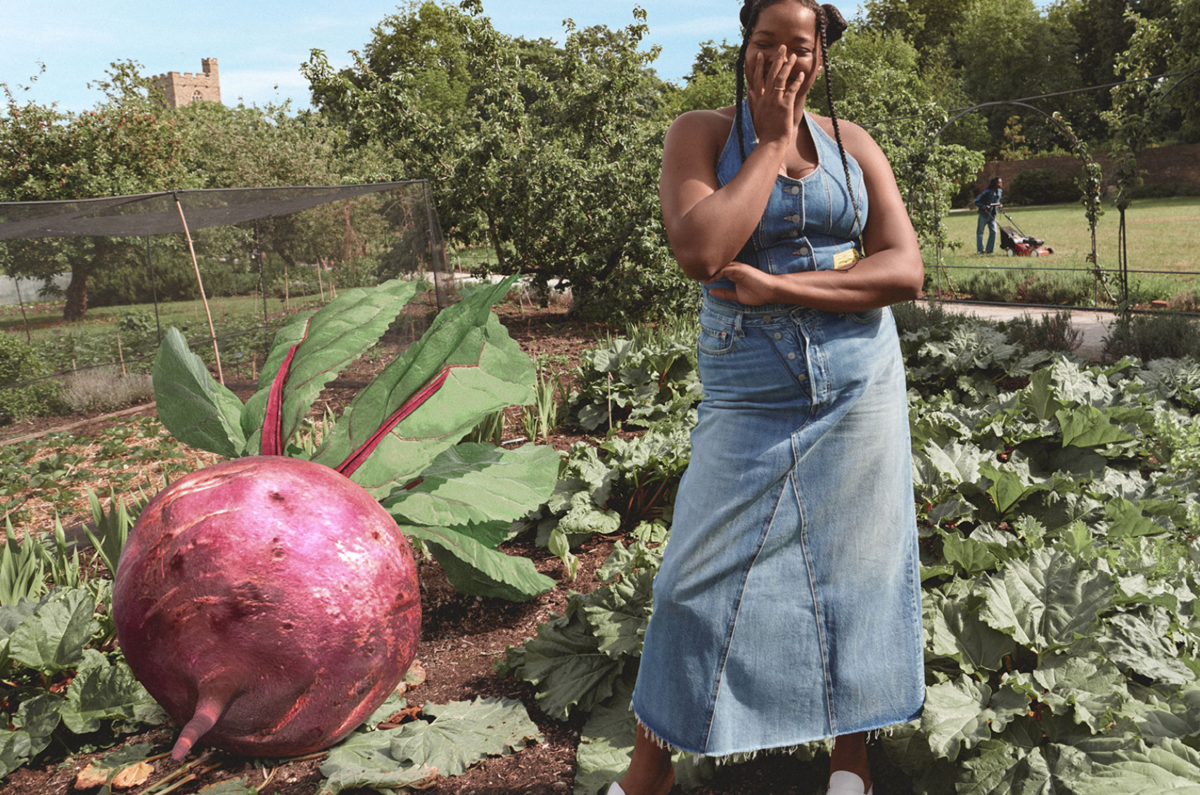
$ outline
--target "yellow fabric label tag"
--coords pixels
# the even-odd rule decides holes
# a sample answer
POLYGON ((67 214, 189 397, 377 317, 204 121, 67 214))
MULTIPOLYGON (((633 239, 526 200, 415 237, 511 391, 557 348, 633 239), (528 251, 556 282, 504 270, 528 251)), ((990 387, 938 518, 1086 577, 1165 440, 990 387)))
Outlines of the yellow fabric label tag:
POLYGON ((852 248, 834 255, 833 259, 834 269, 844 269, 853 266, 860 258, 860 254, 856 248, 852 248))

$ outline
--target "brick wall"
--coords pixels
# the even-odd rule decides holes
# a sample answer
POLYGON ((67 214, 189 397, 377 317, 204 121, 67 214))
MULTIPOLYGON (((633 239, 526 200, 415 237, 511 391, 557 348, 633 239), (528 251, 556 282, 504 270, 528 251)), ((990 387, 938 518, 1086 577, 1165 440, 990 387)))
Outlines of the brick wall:
MULTIPOLYGON (((1139 168, 1145 172, 1143 176, 1145 184, 1182 183, 1200 187, 1200 144, 1189 144, 1145 150, 1137 155, 1139 168)), ((1060 156, 1011 161, 991 161, 980 171, 975 182, 975 194, 985 189, 991 176, 999 176, 1004 180, 1006 188, 1011 186, 1014 179, 1023 171, 1029 169, 1047 169, 1060 176, 1074 178, 1081 177, 1082 169, 1078 160, 1072 156, 1060 156)), ((1093 157, 1101 166, 1106 185, 1111 184, 1112 158, 1105 154, 1098 154, 1093 157)))

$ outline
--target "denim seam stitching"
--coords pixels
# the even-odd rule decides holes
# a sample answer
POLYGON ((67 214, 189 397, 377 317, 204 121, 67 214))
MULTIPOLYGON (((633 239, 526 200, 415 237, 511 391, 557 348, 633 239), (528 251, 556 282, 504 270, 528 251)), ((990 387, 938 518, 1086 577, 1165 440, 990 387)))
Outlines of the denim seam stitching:
MULTIPOLYGON (((815 576, 807 538, 807 527, 804 517, 805 513, 799 487, 795 477, 795 468, 787 475, 792 482, 798 511, 800 515, 800 543, 804 556, 810 590, 814 607, 814 621, 816 625, 825 691, 825 703, 831 736, 836 736, 836 722, 833 710, 833 695, 827 644, 825 636, 823 612, 818 588, 815 583, 815 576)), ((792 438, 793 454, 796 453, 794 434, 792 438)))
POLYGON ((753 560, 745 567, 729 627, 720 657, 720 661, 716 671, 714 692, 710 704, 705 730, 703 747, 708 748, 718 700, 720 695, 723 675, 730 651, 749 575, 760 556, 771 530, 783 496, 785 481, 781 479, 776 503, 761 535, 753 560))

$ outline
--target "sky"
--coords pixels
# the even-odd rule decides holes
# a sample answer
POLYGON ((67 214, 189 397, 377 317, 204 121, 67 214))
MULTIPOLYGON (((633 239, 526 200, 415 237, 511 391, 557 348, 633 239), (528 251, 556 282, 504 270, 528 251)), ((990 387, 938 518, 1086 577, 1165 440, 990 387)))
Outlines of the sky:
MULTIPOLYGON (((77 112, 95 106, 104 96, 86 84, 104 78, 110 63, 123 59, 141 63, 143 75, 156 75, 170 71, 200 72, 202 57, 218 58, 222 99, 226 105, 278 103, 290 99, 297 109, 309 107, 308 85, 298 69, 314 48, 324 50, 334 67, 350 65, 349 49, 360 49, 370 40, 372 27, 398 10, 397 0, 290 0, 286 3, 257 0, 207 0, 183 3, 176 0, 38 0, 0 0, 0 79, 23 101, 58 104, 61 110, 77 112)), ((484 12, 502 33, 562 41, 564 19, 571 18, 581 27, 600 24, 615 28, 630 24, 635 3, 648 11, 648 42, 664 48, 653 66, 663 79, 679 82, 688 73, 701 41, 737 38, 737 0, 483 0, 484 12)), ((835 3, 848 20, 857 12, 857 0, 835 3)))

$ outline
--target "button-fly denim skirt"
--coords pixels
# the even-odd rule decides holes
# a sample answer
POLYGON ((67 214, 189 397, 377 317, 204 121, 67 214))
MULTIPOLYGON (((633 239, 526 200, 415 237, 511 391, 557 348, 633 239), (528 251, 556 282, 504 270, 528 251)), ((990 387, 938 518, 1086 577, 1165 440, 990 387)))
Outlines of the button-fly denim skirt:
POLYGON ((925 697, 919 571, 905 379, 894 321, 888 309, 839 314, 791 306, 754 309, 706 298, 701 314, 699 361, 704 394, 693 436, 691 462, 678 491, 670 538, 654 586, 654 609, 646 634, 633 703, 639 722, 662 742, 688 752, 719 757, 797 745, 826 737, 888 727, 918 717, 925 697))

